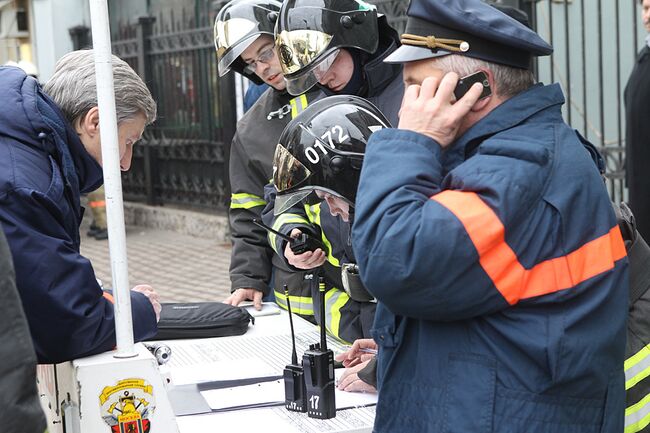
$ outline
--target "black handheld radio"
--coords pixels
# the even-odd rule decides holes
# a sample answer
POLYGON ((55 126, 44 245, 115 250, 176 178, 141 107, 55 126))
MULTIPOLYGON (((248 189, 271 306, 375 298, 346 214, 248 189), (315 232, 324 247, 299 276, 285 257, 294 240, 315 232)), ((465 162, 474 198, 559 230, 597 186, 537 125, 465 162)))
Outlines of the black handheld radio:
POLYGON ((323 244, 316 238, 311 236, 306 233, 302 233, 296 238, 291 237, 279 232, 268 226, 258 219, 253 219, 253 223, 276 235, 289 242, 290 247, 294 254, 301 254, 310 251, 314 251, 319 248, 326 253, 327 250, 323 244))
POLYGON ((320 328, 321 333, 320 338, 320 346, 318 343, 310 345, 308 350, 304 353, 302 362, 305 377, 306 393, 308 410, 307 411, 309 418, 329 419, 336 416, 335 392, 334 369, 334 356, 333 351, 327 349, 325 325, 325 284, 322 276, 319 280, 319 289, 321 313, 320 328))
POLYGON ((295 343, 295 337, 288 291, 287 285, 285 283, 284 290, 286 298, 291 330, 292 344, 291 364, 287 365, 283 372, 285 392, 285 408, 290 411, 303 412, 307 412, 307 401, 303 366, 298 364, 295 343))

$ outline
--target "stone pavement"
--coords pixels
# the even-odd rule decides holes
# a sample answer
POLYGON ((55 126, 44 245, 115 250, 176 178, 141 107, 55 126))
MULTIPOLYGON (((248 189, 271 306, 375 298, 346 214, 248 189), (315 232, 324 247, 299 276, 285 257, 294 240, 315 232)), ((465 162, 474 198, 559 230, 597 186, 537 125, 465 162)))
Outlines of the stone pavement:
MULTIPOLYGON (((129 282, 131 287, 140 284, 149 284, 160 294, 162 302, 219 301, 224 299, 230 294, 230 283, 228 273, 231 249, 230 244, 217 236, 207 236, 197 237, 185 234, 169 229, 157 229, 139 226, 126 225, 127 252, 129 272, 129 282)), ((88 210, 81 228, 81 253, 92 262, 97 277, 102 280, 105 287, 111 287, 111 276, 108 240, 100 241, 87 237, 86 233, 90 223, 88 210)))

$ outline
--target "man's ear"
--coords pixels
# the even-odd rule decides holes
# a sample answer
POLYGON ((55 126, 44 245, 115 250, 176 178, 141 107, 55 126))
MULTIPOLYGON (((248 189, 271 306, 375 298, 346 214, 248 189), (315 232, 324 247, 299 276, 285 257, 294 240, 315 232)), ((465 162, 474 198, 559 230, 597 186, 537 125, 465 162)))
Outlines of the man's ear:
POLYGON ((77 124, 75 128, 79 135, 84 135, 92 139, 99 135, 99 112, 98 107, 92 107, 85 115, 78 119, 77 124))
POLYGON ((481 69, 480 71, 484 72, 487 76, 491 91, 491 95, 481 99, 475 103, 471 110, 471 111, 476 112, 482 111, 491 101, 492 99, 496 97, 496 91, 497 93, 496 85, 492 71, 488 69, 481 69))

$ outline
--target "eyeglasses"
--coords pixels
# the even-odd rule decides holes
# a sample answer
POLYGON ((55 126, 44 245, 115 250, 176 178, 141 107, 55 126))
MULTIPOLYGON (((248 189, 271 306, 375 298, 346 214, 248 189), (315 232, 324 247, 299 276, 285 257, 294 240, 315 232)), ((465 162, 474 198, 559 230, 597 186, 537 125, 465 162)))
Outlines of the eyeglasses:
POLYGON ((244 69, 247 73, 253 74, 255 73, 258 65, 258 63, 263 63, 268 65, 269 61, 271 61, 275 54, 274 49, 274 45, 268 45, 252 62, 248 62, 244 69))

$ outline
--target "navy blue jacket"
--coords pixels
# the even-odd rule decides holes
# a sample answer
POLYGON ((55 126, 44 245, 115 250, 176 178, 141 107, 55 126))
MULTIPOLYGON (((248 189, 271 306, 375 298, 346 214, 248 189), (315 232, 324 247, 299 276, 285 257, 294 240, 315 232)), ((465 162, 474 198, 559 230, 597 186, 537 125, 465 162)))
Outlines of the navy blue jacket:
MULTIPOLYGON (((102 170, 98 163, 87 153, 77 135, 58 108, 42 91, 37 82, 17 68, 3 66, 0 70, 0 97, 3 107, 0 111, 0 220, 12 253, 16 274, 16 282, 29 325, 39 363, 56 363, 109 350, 115 346, 114 311, 112 303, 104 297, 90 262, 80 255, 79 225, 84 212, 79 203, 81 193, 92 191, 102 184, 102 170)), ((140 293, 131 292, 131 297, 135 340, 140 340, 153 336, 157 329, 154 311, 148 299, 140 293)))
POLYGON ((564 99, 559 86, 537 86, 504 102, 443 151, 436 141, 414 132, 389 129, 376 132, 370 139, 361 175, 352 240, 364 284, 379 300, 372 334, 379 346, 378 377, 379 399, 374 429, 378 432, 538 432, 615 433, 623 431, 625 326, 628 300, 628 263, 621 234, 600 173, 574 131, 562 120, 561 108, 564 99))

